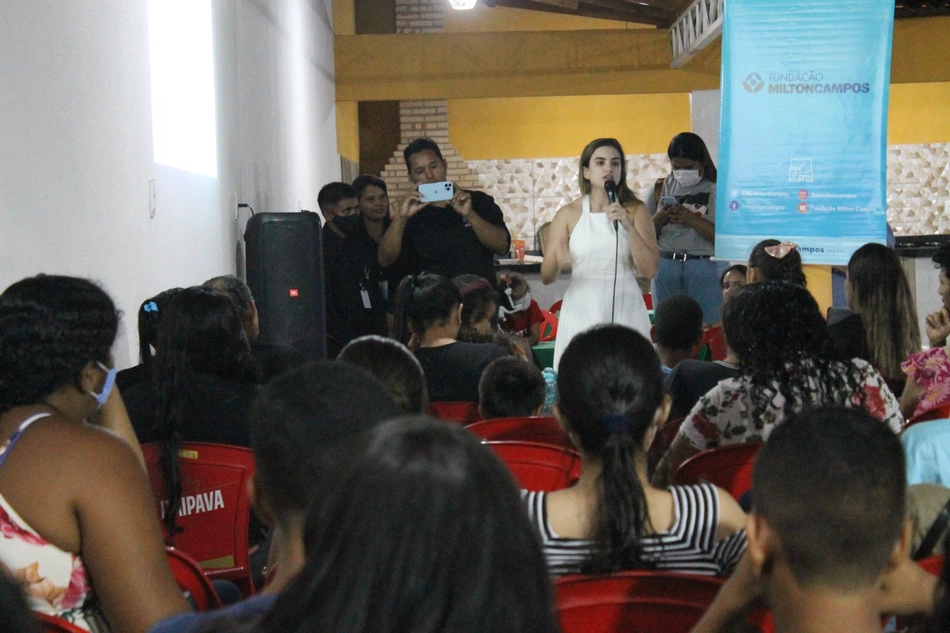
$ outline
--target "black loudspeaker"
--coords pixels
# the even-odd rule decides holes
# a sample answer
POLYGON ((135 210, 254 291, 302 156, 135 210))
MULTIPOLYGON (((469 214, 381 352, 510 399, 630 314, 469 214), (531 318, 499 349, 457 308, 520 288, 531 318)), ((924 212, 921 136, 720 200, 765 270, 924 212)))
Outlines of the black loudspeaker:
POLYGON ((253 215, 248 221, 244 236, 246 244, 246 280, 253 294, 259 314, 260 326, 259 340, 265 343, 292 346, 311 358, 321 359, 326 357, 325 301, 321 239, 321 221, 318 214, 304 211, 296 213, 261 213, 253 215))

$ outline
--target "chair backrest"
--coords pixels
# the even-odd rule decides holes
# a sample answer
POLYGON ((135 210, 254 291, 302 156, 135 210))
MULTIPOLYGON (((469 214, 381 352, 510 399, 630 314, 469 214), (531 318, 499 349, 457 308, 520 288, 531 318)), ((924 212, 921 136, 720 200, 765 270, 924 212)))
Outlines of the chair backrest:
MULTIPOLYGON (((250 515, 250 500, 246 487, 255 470, 252 451, 246 448, 207 443, 184 443, 179 452, 179 466, 182 484, 182 500, 177 521, 180 533, 166 536, 166 543, 180 549, 197 562, 209 577, 231 580, 237 584, 245 596, 253 593, 248 551, 248 523, 250 515)), ((158 445, 148 444, 142 446, 146 459, 150 482, 160 518, 168 498, 161 468, 161 450, 158 445)))
POLYGON ((673 477, 675 483, 688 484, 703 480, 710 482, 726 490, 737 499, 751 488, 752 469, 755 457, 762 443, 743 443, 723 446, 702 452, 689 458, 680 465, 673 477))
POLYGON ((544 318, 540 325, 540 342, 554 341, 557 335, 558 323, 558 317, 548 311, 542 309, 541 312, 544 318))
POLYGON ((559 318, 559 314, 561 310, 563 301, 561 298, 551 305, 548 311, 552 313, 555 316, 559 318))
POLYGON ((662 426, 657 429, 654 439, 649 448, 647 456, 648 460, 648 474, 652 477, 654 471, 659 462, 669 449, 679 429, 683 423, 686 417, 682 417, 669 420, 662 426))
POLYGON ((445 421, 467 424, 474 422, 480 419, 477 403, 465 402, 432 402, 429 406, 429 413, 438 419, 445 421))
POLYGON ((575 482, 580 476, 581 458, 577 451, 541 443, 520 441, 487 441, 486 443, 508 467, 520 487, 532 491, 552 491, 566 488, 575 482))
MULTIPOLYGON (((653 631, 667 633, 687 633, 694 627, 713 600, 725 580, 719 578, 650 571, 628 571, 596 576, 567 576, 555 580, 556 606, 563 633, 613 633, 621 631, 653 631)), ((765 611, 757 610, 747 618, 756 625, 765 621, 765 611)))
POLYGON ((79 627, 65 620, 51 615, 40 613, 35 613, 40 624, 39 628, 42 633, 88 633, 85 629, 79 627))
POLYGON ((931 574, 938 577, 941 575, 944 563, 944 555, 935 555, 916 560, 917 564, 931 574))
POLYGON ((466 426, 465 428, 484 440, 499 441, 528 441, 571 449, 575 448, 565 432, 553 417, 530 416, 524 417, 499 418, 479 421, 466 426))
POLYGON ((166 547, 167 557, 170 568, 180 589, 190 595, 198 611, 206 611, 222 607, 222 603, 213 585, 196 561, 177 548, 171 547, 166 547))
POLYGON ((653 304, 652 293, 643 293, 643 299, 647 310, 653 310, 653 304))
POLYGON ((909 419, 905 425, 905 429, 910 426, 917 423, 942 419, 950 418, 950 403, 924 412, 909 419))

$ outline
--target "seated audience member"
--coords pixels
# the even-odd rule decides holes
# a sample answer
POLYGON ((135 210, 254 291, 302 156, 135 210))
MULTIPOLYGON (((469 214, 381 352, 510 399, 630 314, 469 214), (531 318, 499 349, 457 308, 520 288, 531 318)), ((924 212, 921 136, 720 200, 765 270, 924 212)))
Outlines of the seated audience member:
POLYGON ((901 366, 907 377, 906 387, 901 399, 901 406, 905 416, 912 417, 950 403, 950 350, 947 346, 947 338, 950 333, 950 255, 950 244, 944 244, 933 258, 934 263, 940 268, 938 292, 942 298, 943 306, 940 311, 930 314, 926 318, 926 333, 931 345, 930 349, 912 355, 901 366))
POLYGON ((868 362, 858 359, 845 362, 835 360, 828 337, 826 324, 814 299, 802 285, 782 281, 754 283, 740 291, 726 306, 726 337, 739 359, 743 375, 722 381, 699 400, 682 425, 669 450, 658 465, 654 481, 661 485, 667 484, 680 464, 695 453, 726 444, 766 441, 772 431, 793 413, 808 407, 835 404, 863 408, 883 422, 896 434, 904 424, 896 400, 879 373, 868 362))
POLYGON ((370 432, 364 454, 346 469, 330 501, 312 506, 307 518, 305 548, 307 559, 302 571, 278 597, 274 607, 253 630, 263 633, 285 633, 291 631, 331 631, 335 633, 526 633, 555 633, 560 630, 554 613, 553 594, 535 533, 527 521, 511 475, 499 460, 470 433, 433 420, 419 418, 393 420, 370 432))
POLYGON ((138 326, 140 363, 133 367, 118 371, 115 380, 115 386, 123 392, 138 384, 151 382, 151 368, 157 335, 158 324, 167 306, 181 288, 172 288, 144 301, 138 311, 138 326))
POLYGON ((120 317, 111 299, 98 287, 85 279, 40 275, 11 284, 0 296, 0 432, 0 533, 0 561, 26 587, 29 605, 34 610, 67 620, 83 630, 142 633, 158 620, 189 609, 169 569, 140 450, 114 382, 115 370, 111 352, 120 317))
POLYGON ((498 286, 498 292, 503 301, 498 313, 503 317, 500 324, 501 329, 505 331, 527 339, 531 346, 537 345, 541 335, 541 327, 544 317, 537 302, 531 298, 529 286, 524 276, 517 272, 501 276, 498 286))
POLYGON ((332 182, 323 186, 318 194, 318 206, 325 220, 324 229, 323 236, 324 254, 326 250, 327 239, 333 236, 344 238, 345 234, 336 224, 337 218, 343 218, 356 215, 359 210, 358 194, 349 184, 342 182, 332 182))
POLYGON ((549 493, 525 492, 530 519, 538 527, 550 572, 554 575, 574 573, 602 573, 641 568, 718 576, 729 575, 745 548, 744 513, 727 492, 707 483, 661 489, 650 485, 646 473, 647 451, 658 426, 666 422, 670 401, 662 394, 662 372, 653 346, 638 333, 621 325, 596 326, 574 337, 562 356, 558 376, 559 397, 554 414, 582 454, 581 478, 573 487, 549 493))
POLYGON ((178 455, 181 442, 208 442, 250 447, 249 409, 258 392, 259 368, 251 354, 237 308, 227 295, 203 287, 193 287, 181 291, 169 305, 159 327, 152 384, 141 384, 128 392, 128 408, 139 442, 159 442, 163 451, 162 467, 164 479, 171 493, 164 519, 170 533, 174 533, 175 521, 181 499, 178 469, 178 455))
POLYGON ((904 515, 905 487, 903 459, 897 437, 862 410, 828 408, 797 413, 789 422, 776 429, 756 459, 752 480, 753 509, 746 523, 748 550, 735 575, 725 585, 693 633, 733 630, 728 625, 738 621, 759 595, 772 610, 776 633, 811 631, 881 632, 881 615, 894 607, 891 584, 908 576, 918 600, 932 604, 934 581, 908 559, 909 534, 904 515))
POLYGON ((720 381, 731 378, 737 378, 741 375, 741 371, 738 359, 731 349, 725 359, 710 362, 686 359, 679 363, 665 379, 664 384, 664 391, 670 395, 672 403, 669 416, 671 420, 683 418, 688 415, 700 398, 716 386, 720 381))
POLYGON ((251 490, 252 502, 257 512, 274 530, 271 567, 274 571, 270 582, 260 594, 225 609, 206 613, 191 613, 170 618, 153 627, 149 633, 188 633, 200 631, 210 621, 258 616, 266 612, 304 564, 304 523, 308 506, 318 507, 327 502, 327 492, 336 485, 340 472, 355 455, 351 444, 361 433, 400 413, 381 383, 363 372, 344 364, 321 361, 291 370, 264 387, 251 408, 252 444, 256 469, 251 490))
POLYGON ((910 484, 908 479, 907 495, 907 516, 912 527, 910 551, 912 557, 916 560, 934 555, 945 555, 948 529, 950 525, 945 511, 950 503, 950 488, 943 485, 932 483, 910 484))
POLYGON ((507 356, 507 352, 497 345, 489 343, 471 343, 458 341, 462 309, 461 296, 456 285, 446 277, 429 273, 423 273, 403 279, 397 292, 394 314, 394 338, 403 341, 408 340, 410 333, 414 341, 411 345, 423 368, 430 397, 433 402, 453 401, 478 402, 478 385, 482 372, 493 359, 507 356))
POLYGON ((747 276, 747 284, 766 281, 787 281, 805 287, 807 282, 802 267, 802 262, 797 245, 790 242, 780 242, 774 239, 767 239, 758 243, 753 249, 749 257, 747 276))
MULTIPOLYGON (((327 195, 332 199, 341 198, 336 206, 346 208, 346 216, 330 211, 334 218, 332 222, 327 221, 332 230, 323 232, 323 257, 325 288, 327 345, 328 358, 334 358, 346 343, 360 336, 372 334, 386 336, 389 330, 387 315, 389 306, 383 291, 387 279, 377 260, 377 245, 368 232, 363 218, 359 213, 358 191, 345 183, 332 183, 321 190, 321 197, 328 187, 333 187, 327 195)), ((326 206, 321 202, 321 211, 326 206)))
POLYGON ((950 419, 941 419, 916 423, 905 429, 901 435, 901 442, 904 449, 907 466, 907 477, 909 485, 921 483, 935 483, 950 487, 950 419))
POLYGON ((473 275, 459 275, 452 280, 459 289, 462 300, 462 323, 460 329, 460 339, 466 340, 492 334, 498 331, 497 316, 499 308, 498 298, 490 283, 484 278, 473 275))
POLYGON ((533 365, 515 357, 496 359, 489 364, 482 375, 479 385, 479 411, 482 419, 537 416, 545 404, 546 394, 546 386, 543 374, 533 365))
POLYGON ((242 319, 245 333, 250 345, 251 353, 261 366, 261 378, 264 384, 283 372, 306 363, 306 357, 295 349, 289 347, 261 342, 259 339, 260 327, 258 311, 250 289, 244 281, 233 275, 225 275, 210 279, 201 286, 227 294, 235 304, 242 319))
MULTIPOLYGON (((509 251, 511 238, 502 211, 491 196, 479 191, 463 190, 456 186, 452 200, 424 202, 422 194, 415 188, 401 201, 399 208, 379 244, 378 262, 386 268, 404 257, 412 264, 411 272, 429 272, 452 278, 461 274, 470 274, 494 280, 494 255, 505 255, 509 251)), ((418 138, 409 143, 403 153, 410 179, 414 185, 430 184, 447 181, 447 165, 437 144, 430 138, 418 138)))
MULTIPOLYGON (((722 291, 723 307, 733 295, 746 286, 747 266, 740 264, 735 264, 726 269, 720 277, 720 286, 722 291)), ((708 326, 704 332, 704 343, 708 345, 712 361, 724 361, 730 354, 726 342, 722 322, 708 326)))
POLYGON ((666 376, 682 361, 691 358, 702 337, 702 309, 696 301, 688 296, 680 294, 667 297, 658 306, 655 313, 655 323, 651 328, 651 337, 656 345, 661 363, 661 369, 666 376))
POLYGON ((337 357, 337 361, 362 369, 372 375, 385 385, 390 396, 404 414, 422 414, 427 410, 429 401, 424 372, 418 360, 406 346, 392 339, 378 336, 364 336, 350 342, 337 357))
POLYGON ((866 360, 880 372, 896 396, 900 397, 906 377, 900 366, 910 356, 920 351, 920 335, 913 295, 898 257, 893 250, 883 245, 870 243, 856 250, 849 261, 845 290, 849 305, 856 312, 828 327, 830 338, 841 360, 860 358, 866 360))

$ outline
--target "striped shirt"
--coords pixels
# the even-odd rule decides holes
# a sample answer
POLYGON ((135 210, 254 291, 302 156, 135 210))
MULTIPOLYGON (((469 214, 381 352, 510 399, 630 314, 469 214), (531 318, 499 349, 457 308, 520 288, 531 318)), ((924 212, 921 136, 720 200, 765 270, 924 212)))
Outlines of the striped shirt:
MULTIPOLYGON (((704 482, 687 486, 674 486, 668 489, 673 495, 675 519, 668 531, 643 536, 642 544, 642 558, 653 561, 657 570, 712 576, 728 576, 746 549, 746 539, 744 529, 716 542, 719 521, 720 503, 716 487, 704 482)), ((590 557, 593 543, 589 539, 560 538, 552 529, 547 519, 546 493, 522 491, 530 519, 539 532, 549 572, 554 576, 580 572, 580 566, 590 557)))

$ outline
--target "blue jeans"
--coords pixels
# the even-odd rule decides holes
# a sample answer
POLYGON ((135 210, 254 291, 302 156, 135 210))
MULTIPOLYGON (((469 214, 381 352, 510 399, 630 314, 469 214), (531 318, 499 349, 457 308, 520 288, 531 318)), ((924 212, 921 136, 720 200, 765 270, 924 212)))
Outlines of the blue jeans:
POLYGON ((724 270, 729 267, 729 262, 712 261, 711 259, 691 259, 684 261, 668 259, 660 257, 658 272, 652 283, 653 304, 655 309, 664 298, 678 294, 685 294, 694 299, 702 307, 704 323, 717 323, 721 321, 722 293, 719 280, 724 270))

